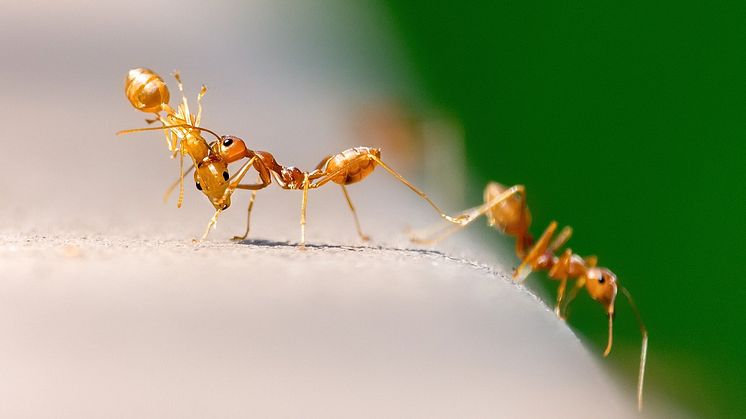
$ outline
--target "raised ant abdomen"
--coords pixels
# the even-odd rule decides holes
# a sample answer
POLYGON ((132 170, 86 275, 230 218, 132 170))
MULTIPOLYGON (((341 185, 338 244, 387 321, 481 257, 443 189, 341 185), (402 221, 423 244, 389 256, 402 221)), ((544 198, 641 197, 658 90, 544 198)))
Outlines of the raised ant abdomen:
POLYGON ((170 95, 167 85, 159 75, 150 70, 142 68, 129 70, 125 82, 125 94, 132 106, 141 111, 149 113, 158 113, 162 111, 167 111, 170 95))

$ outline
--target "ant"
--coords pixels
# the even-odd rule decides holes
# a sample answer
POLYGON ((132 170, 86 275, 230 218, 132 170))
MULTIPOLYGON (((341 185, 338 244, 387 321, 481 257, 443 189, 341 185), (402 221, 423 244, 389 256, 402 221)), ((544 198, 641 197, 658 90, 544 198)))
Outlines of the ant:
MULTIPOLYGON (((183 185, 183 176, 195 169, 194 177, 196 188, 206 195, 216 210, 205 230, 201 240, 206 239, 210 231, 216 224, 220 213, 230 207, 232 194, 238 189, 252 190, 247 213, 247 227, 244 235, 233 237, 237 240, 243 240, 249 235, 250 217, 257 191, 270 185, 273 178, 282 189, 302 191, 300 248, 305 248, 305 231, 308 191, 332 182, 340 185, 354 218, 358 234, 364 242, 369 239, 363 232, 346 186, 363 180, 379 165, 423 199, 445 220, 457 224, 465 222, 466 216, 452 217, 445 214, 427 195, 382 161, 380 149, 369 147, 354 147, 324 158, 313 171, 302 171, 296 167, 280 165, 270 152, 250 150, 241 138, 229 135, 221 136, 210 130, 199 126, 201 114, 201 100, 206 91, 204 85, 198 97, 199 110, 196 116, 190 114, 186 97, 176 111, 168 105, 169 97, 168 89, 163 79, 151 70, 139 68, 129 71, 125 85, 126 96, 135 108, 144 112, 152 112, 156 116, 149 123, 160 121, 164 126, 121 131, 117 134, 156 130, 166 130, 169 150, 182 156, 187 153, 192 159, 194 164, 185 172, 181 163, 179 184, 183 185), (253 166, 259 176, 259 184, 241 184, 242 179, 253 166), (248 158, 232 177, 228 171, 228 165, 248 158), (209 143, 201 136, 200 132, 207 132, 216 138, 215 142, 209 143), (159 115, 162 110, 166 116, 159 115)), ((177 72, 176 77, 183 97, 183 87, 177 72)), ((166 199, 174 187, 174 183, 166 192, 166 199)))
POLYGON ((516 253, 523 261, 513 274, 513 281, 522 282, 527 278, 520 273, 528 266, 532 271, 545 270, 551 279, 560 281, 555 310, 555 314, 562 319, 566 319, 567 308, 580 290, 584 287, 592 299, 599 302, 604 308, 608 316, 608 340, 604 353, 604 357, 608 356, 612 347, 616 295, 619 290, 626 297, 636 316, 642 336, 640 363, 637 389, 638 409, 642 410, 643 401, 642 394, 647 352, 648 333, 629 291, 617 283, 617 276, 609 269, 597 266, 597 256, 592 256, 584 258, 574 253, 568 248, 559 257, 555 254, 572 236, 572 228, 566 227, 552 240, 558 224, 553 220, 538 240, 534 243, 529 231, 531 216, 526 203, 526 193, 524 185, 518 185, 508 188, 495 182, 489 182, 484 191, 484 204, 464 211, 459 215, 466 220, 459 224, 442 229, 427 239, 411 236, 413 242, 433 244, 471 223, 481 215, 485 215, 490 226, 516 238, 516 253), (576 282, 566 297, 567 284, 571 279, 576 282))
POLYGON ((173 157, 179 154, 179 179, 168 188, 164 196, 165 202, 175 187, 179 185, 179 196, 177 202, 177 207, 182 207, 184 191, 184 176, 194 169, 195 165, 204 160, 209 155, 209 146, 207 142, 202 136, 198 128, 201 120, 202 108, 201 101, 208 89, 203 85, 197 97, 198 111, 196 115, 191 114, 187 100, 184 94, 183 85, 179 72, 174 72, 173 76, 177 81, 179 90, 182 94, 182 102, 175 110, 169 105, 170 95, 167 85, 159 75, 151 70, 143 68, 137 68, 129 71, 125 81, 125 94, 133 107, 143 112, 155 114, 153 119, 146 119, 147 123, 161 122, 164 127, 120 131, 116 135, 149 130, 165 130, 167 146, 173 157), (184 155, 190 156, 193 161, 192 166, 185 172, 183 168, 184 155), (164 116, 160 116, 160 112, 164 112, 164 116))

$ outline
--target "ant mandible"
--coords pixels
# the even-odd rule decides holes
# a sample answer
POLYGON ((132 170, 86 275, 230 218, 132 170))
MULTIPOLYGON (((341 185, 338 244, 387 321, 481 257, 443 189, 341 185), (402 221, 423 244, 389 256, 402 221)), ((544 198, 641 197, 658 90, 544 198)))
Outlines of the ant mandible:
POLYGON ((522 282, 527 277, 520 275, 525 267, 530 267, 532 271, 541 270, 548 271, 549 278, 560 281, 555 310, 555 315, 565 320, 568 306, 582 288, 586 289, 591 298, 603 306, 608 316, 608 339, 604 354, 604 358, 611 352, 613 339, 613 321, 615 313, 615 301, 617 292, 621 291, 628 301, 637 319, 642 336, 639 373, 637 389, 638 409, 642 410, 643 400, 643 387, 648 341, 648 334, 635 303, 627 289, 617 283, 617 276, 609 269, 597 266, 597 256, 592 256, 584 258, 567 249, 559 256, 555 254, 572 236, 572 228, 566 227, 552 240, 558 224, 553 220, 532 247, 533 239, 529 232, 531 217, 526 201, 526 192, 523 184, 507 188, 495 182, 489 182, 484 191, 484 204, 464 211, 459 215, 466 219, 460 224, 440 229, 436 233, 429 234, 429 238, 411 237, 412 242, 434 244, 469 224, 482 215, 486 216, 490 226, 516 238, 516 254, 523 261, 513 274, 514 281, 522 282), (566 297, 567 281, 575 280, 574 286, 566 297))
MULTIPOLYGON (((190 115, 186 97, 176 111, 168 105, 169 97, 168 89, 162 78, 152 71, 141 68, 129 71, 125 84, 126 96, 135 108, 144 112, 154 113, 156 117, 148 122, 160 121, 164 126, 121 131, 117 134, 166 129, 170 152, 190 155, 194 163, 185 173, 181 164, 179 184, 183 185, 183 176, 195 169, 194 177, 196 188, 206 195, 215 208, 215 212, 208 224, 201 239, 206 238, 216 223, 221 212, 229 208, 234 190, 241 189, 252 191, 247 213, 247 226, 245 234, 233 239, 245 239, 249 232, 251 213, 257 191, 270 185, 273 178, 282 189, 302 191, 301 216, 301 248, 305 247, 306 210, 309 190, 318 188, 330 182, 339 183, 354 218, 359 237, 364 240, 368 239, 361 229, 357 214, 345 186, 362 181, 379 165, 423 199, 444 219, 458 225, 466 220, 465 216, 450 217, 422 192, 396 171, 381 160, 380 150, 372 147, 354 147, 324 158, 312 171, 302 171, 295 167, 278 164, 271 152, 250 150, 242 139, 229 135, 221 136, 208 129, 199 126, 201 114, 201 100, 206 91, 204 85, 198 97, 199 109, 197 116, 190 115), (253 166, 259 176, 259 184, 241 184, 242 179, 253 166), (232 177, 228 171, 228 165, 248 158, 232 177), (207 132, 218 140, 208 144, 199 132, 207 132), (166 115, 160 116, 162 110, 166 115)), ((177 72, 176 77, 183 97, 183 87, 177 72)), ((174 185, 166 193, 167 198, 174 185)))

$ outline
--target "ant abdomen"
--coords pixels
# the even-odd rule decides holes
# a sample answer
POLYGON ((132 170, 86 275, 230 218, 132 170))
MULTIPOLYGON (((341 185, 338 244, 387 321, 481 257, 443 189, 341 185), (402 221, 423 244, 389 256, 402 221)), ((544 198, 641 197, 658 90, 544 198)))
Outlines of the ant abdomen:
POLYGON ((149 113, 157 113, 161 111, 163 107, 168 105, 170 94, 167 86, 161 77, 156 73, 148 69, 142 68, 137 68, 129 71, 125 83, 125 92, 126 96, 132 105, 138 110, 149 113))
POLYGON ((327 161, 325 169, 326 173, 339 173, 332 178, 333 182, 342 185, 348 185, 360 181, 369 175, 375 168, 376 162, 370 158, 371 155, 380 159, 380 149, 365 147, 355 147, 344 151, 333 156, 327 161))

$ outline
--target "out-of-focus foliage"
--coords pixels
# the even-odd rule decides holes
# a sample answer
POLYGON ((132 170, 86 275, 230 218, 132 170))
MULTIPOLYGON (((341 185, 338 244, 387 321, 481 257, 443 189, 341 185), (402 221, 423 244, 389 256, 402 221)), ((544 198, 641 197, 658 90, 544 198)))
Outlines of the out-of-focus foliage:
MULTIPOLYGON (((387 6, 433 102, 456 115, 464 124, 468 160, 479 187, 488 179, 527 185, 537 235, 552 218, 576 228, 570 246, 581 254, 598 254, 602 265, 612 268, 634 295, 651 332, 648 389, 704 416, 734 417, 745 410, 746 376, 740 371, 746 352, 743 302, 746 296, 746 282, 743 278, 744 198, 746 131, 746 2, 486 2, 479 6, 468 3, 387 0, 387 6)), ((639 337, 631 311, 619 300, 616 350, 609 364, 627 378, 633 391, 639 337)), ((601 309, 582 297, 573 310, 571 322, 601 354, 606 324, 601 309)), ((534 275, 530 281, 547 283, 546 276, 534 275)))

